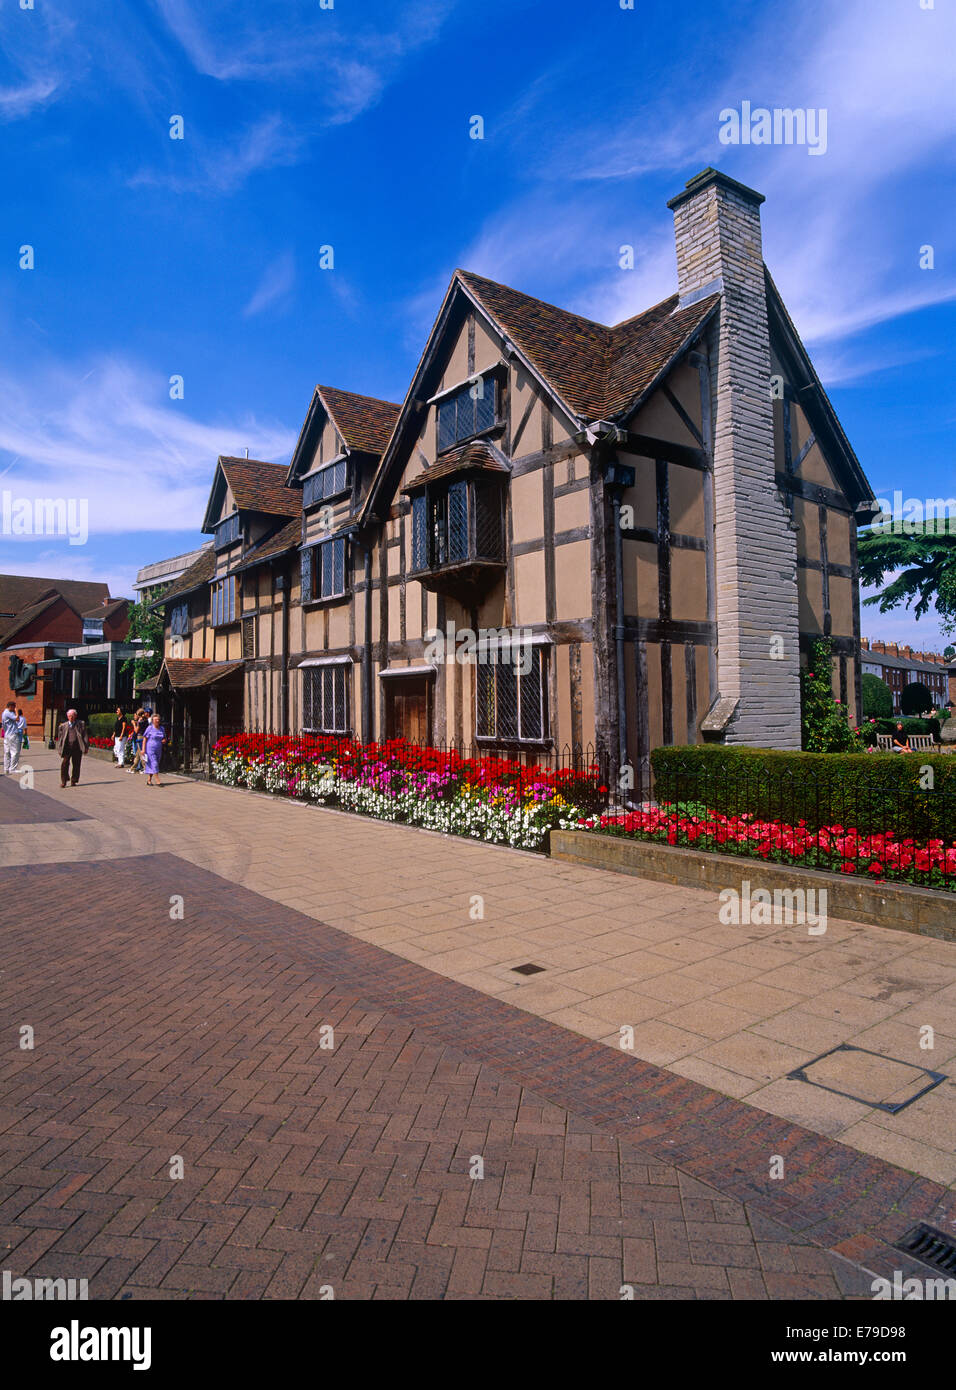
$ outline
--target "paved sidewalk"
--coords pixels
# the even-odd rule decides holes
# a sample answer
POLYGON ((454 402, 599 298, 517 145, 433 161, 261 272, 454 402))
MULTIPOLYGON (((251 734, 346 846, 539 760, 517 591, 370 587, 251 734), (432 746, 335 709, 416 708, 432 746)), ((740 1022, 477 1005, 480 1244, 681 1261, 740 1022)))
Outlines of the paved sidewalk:
MULTIPOLYGON (((0 847, 0 863, 39 863, 169 852, 440 974, 582 1035, 620 1048, 622 1027, 633 1029, 633 1055, 950 1187, 956 1179, 956 945, 850 922, 831 920, 823 937, 809 937, 804 927, 722 926, 714 893, 657 884, 184 779, 153 789, 101 760, 86 759, 79 788, 59 791, 54 757, 41 749, 35 757, 37 789, 93 818, 59 825, 7 825, 0 847), (947 1079, 895 1114, 878 1106, 911 1096, 926 1083, 926 1069, 947 1079), (787 1074, 846 1044, 863 1051, 838 1051, 808 1073, 824 1085, 789 1079, 787 1074), (528 976, 514 972, 525 964, 539 968, 528 976)), ((727 871, 757 878, 757 865, 727 871)))
POLYGON ((4 1266, 15 1278, 88 1279, 92 1298, 425 1298, 620 1299, 625 1285, 635 1298, 870 1298, 873 1275, 928 1273, 888 1245, 919 1219, 952 1224, 956 1202, 944 1189, 501 1003, 227 882, 170 854, 0 870, 2 940, 0 1092, 0 1231, 4 1266), (769 1159, 785 1158, 784 1178, 770 1179, 769 1159), (34 1029, 31 1050, 14 1042, 25 1025, 34 1029))

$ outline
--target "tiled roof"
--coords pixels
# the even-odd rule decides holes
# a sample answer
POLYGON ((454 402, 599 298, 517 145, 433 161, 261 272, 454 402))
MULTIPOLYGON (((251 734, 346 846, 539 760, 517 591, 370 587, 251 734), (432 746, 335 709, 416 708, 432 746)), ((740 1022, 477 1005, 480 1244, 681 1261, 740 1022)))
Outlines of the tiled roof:
POLYGON ((203 552, 183 574, 169 586, 163 594, 150 605, 151 608, 160 607, 173 600, 207 584, 213 579, 216 563, 216 554, 214 549, 211 547, 203 552))
POLYGON ((58 592, 54 592, 23 609, 19 613, 0 618, 0 643, 6 644, 19 632, 56 603, 62 597, 58 592))
POLYGON ((455 274, 578 417, 590 420, 619 417, 642 394, 688 337, 717 303, 719 296, 712 295, 676 312, 676 294, 641 314, 610 328, 469 272, 458 270, 455 274))
POLYGON ((11 575, 0 575, 0 614, 15 614, 35 603, 53 589, 57 589, 77 612, 82 612, 102 603, 103 598, 109 598, 109 586, 105 583, 11 575))
POLYGON ((92 619, 107 619, 124 606, 136 601, 124 598, 117 598, 106 604, 102 604, 82 613, 82 617, 92 619))
POLYGON ((176 689, 193 688, 209 685, 243 668, 244 661, 220 662, 212 662, 207 659, 191 658, 176 659, 166 658, 160 672, 156 677, 149 678, 138 686, 139 690, 156 689, 163 673, 167 675, 171 687, 176 689))
POLYGON ((418 489, 426 484, 459 472, 474 470, 507 474, 511 472, 507 462, 497 449, 481 440, 462 445, 441 456, 434 465, 415 476, 401 491, 408 492, 418 489))
POLYGON ((284 485, 288 470, 284 466, 253 459, 221 457, 219 462, 238 508, 273 515, 290 517, 295 515, 300 506, 300 500, 284 485))
POLYGON ((390 437, 400 411, 400 405, 332 387, 319 385, 315 389, 347 447, 378 455, 382 453, 390 437))
POLYGON ((297 547, 301 541, 301 516, 296 516, 282 527, 271 537, 262 541, 249 552, 237 570, 244 570, 297 547))
POLYGON ((860 653, 861 664, 869 663, 895 669, 900 669, 923 673, 946 676, 947 670, 947 664, 940 664, 924 662, 888 654, 862 649, 860 653))

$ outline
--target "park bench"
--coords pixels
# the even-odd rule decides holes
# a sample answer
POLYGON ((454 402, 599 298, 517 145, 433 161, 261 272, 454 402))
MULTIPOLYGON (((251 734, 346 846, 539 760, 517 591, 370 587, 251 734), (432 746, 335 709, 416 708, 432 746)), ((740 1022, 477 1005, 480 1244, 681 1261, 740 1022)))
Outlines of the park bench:
MULTIPOLYGON (((909 734, 908 739, 910 751, 915 752, 933 751, 936 747, 931 734, 909 734)), ((893 751, 893 736, 886 734, 877 734, 877 746, 879 751, 893 751)))

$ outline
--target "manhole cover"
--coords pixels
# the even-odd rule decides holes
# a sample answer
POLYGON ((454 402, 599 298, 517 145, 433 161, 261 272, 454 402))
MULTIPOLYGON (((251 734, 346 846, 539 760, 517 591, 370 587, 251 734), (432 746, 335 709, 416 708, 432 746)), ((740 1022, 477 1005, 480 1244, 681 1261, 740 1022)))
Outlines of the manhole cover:
POLYGON ((518 973, 524 975, 531 975, 537 973, 543 973, 545 968, 531 963, 527 963, 516 967, 512 967, 513 973, 518 973))
POLYGON ((841 1044, 788 1074, 788 1079, 800 1080, 828 1091, 890 1113, 897 1113, 946 1079, 943 1074, 849 1044, 841 1044))

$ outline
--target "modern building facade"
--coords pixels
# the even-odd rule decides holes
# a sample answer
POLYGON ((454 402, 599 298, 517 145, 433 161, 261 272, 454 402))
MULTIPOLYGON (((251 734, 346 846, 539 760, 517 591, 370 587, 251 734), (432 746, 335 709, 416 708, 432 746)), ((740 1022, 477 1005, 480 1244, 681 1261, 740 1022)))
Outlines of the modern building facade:
POLYGON ((253 460, 219 460, 204 525, 215 541, 165 596, 167 660, 157 686, 209 724, 282 732, 318 730, 370 740, 396 736, 539 755, 555 748, 600 749, 614 762, 645 770, 653 746, 710 740, 794 749, 800 743, 799 664, 815 637, 827 635, 835 653, 834 686, 855 718, 859 710, 860 641, 856 530, 878 511, 870 488, 762 260, 758 193, 708 169, 674 198, 678 292, 618 326, 601 325, 469 272, 456 271, 402 405, 318 386, 287 471, 253 460))

